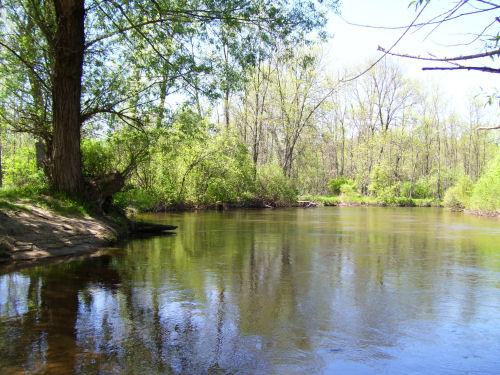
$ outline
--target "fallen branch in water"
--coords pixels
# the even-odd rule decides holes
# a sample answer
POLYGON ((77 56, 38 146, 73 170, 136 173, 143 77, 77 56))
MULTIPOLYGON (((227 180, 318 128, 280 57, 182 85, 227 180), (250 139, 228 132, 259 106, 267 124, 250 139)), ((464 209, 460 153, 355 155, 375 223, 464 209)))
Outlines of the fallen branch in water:
POLYGON ((297 201, 300 207, 309 208, 313 207, 317 207, 317 203, 312 201, 308 201, 300 200, 302 201, 297 201))

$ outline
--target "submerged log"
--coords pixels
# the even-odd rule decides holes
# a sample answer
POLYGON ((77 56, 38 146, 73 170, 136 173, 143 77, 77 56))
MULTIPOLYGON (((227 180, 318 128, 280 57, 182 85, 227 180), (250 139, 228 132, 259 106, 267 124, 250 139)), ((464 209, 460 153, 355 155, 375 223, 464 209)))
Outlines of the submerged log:
POLYGON ((164 232, 173 230, 177 229, 177 226, 161 224, 141 222, 131 222, 131 232, 134 234, 153 234, 157 233, 159 234, 164 232))

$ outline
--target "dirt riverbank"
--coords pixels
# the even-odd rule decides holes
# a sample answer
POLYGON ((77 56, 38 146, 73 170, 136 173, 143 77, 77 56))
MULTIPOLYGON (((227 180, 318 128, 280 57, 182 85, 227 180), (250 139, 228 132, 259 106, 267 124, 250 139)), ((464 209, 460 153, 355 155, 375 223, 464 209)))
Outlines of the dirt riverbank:
POLYGON ((17 208, 0 210, 0 263, 38 261, 48 258, 63 257, 96 253, 103 247, 107 246, 118 239, 126 233, 126 226, 119 224, 117 220, 105 217, 75 216, 62 215, 48 209, 25 204, 17 208))

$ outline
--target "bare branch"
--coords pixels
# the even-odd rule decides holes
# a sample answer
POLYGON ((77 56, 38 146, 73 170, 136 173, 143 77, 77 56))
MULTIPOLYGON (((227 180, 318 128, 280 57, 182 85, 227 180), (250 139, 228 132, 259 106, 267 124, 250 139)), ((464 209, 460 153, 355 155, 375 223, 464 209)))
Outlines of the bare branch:
POLYGON ((369 71, 377 64, 397 45, 413 26, 416 22, 425 9, 427 7, 428 3, 426 3, 417 15, 412 22, 395 42, 387 51, 384 51, 384 54, 366 69, 362 72, 353 77, 343 80, 341 80, 342 83, 346 83, 354 80, 360 77, 365 74, 369 71))
POLYGON ((476 131, 485 130, 493 130, 500 129, 500 124, 499 126, 489 127, 480 127, 476 128, 476 131))
POLYGON ((461 0, 457 5, 447 12, 446 13, 445 17, 439 20, 438 22, 433 28, 427 35, 424 39, 425 40, 440 26, 445 22, 452 18, 453 14, 455 14, 463 5, 467 3, 468 0, 461 0))
MULTIPOLYGON (((207 10, 191 10, 185 9, 180 11, 171 13, 159 18, 147 20, 142 22, 132 23, 130 19, 126 18, 129 22, 129 26, 125 27, 120 27, 113 31, 99 36, 85 44, 85 49, 87 49, 94 44, 106 39, 131 30, 139 31, 142 27, 152 25, 182 21, 182 23, 207 22, 221 20, 225 17, 221 15, 207 10)), ((258 17, 252 18, 246 18, 233 16, 230 20, 241 22, 245 22, 249 24, 253 24, 261 22, 265 20, 265 18, 258 17)), ((114 2, 113 5, 119 9, 121 13, 125 15, 125 11, 118 3, 114 2)))
POLYGON ((499 5, 492 2, 484 0, 475 0, 477 1, 484 4, 491 6, 497 6, 499 5))
POLYGON ((482 67, 476 66, 457 66, 453 67, 425 67, 421 69, 424 70, 472 70, 485 72, 492 73, 500 73, 500 68, 497 68, 499 69, 483 66, 482 67))
POLYGON ((428 61, 447 62, 457 61, 470 60, 480 58, 493 56, 500 55, 500 49, 495 50, 473 55, 467 55, 452 57, 445 57, 441 58, 420 56, 404 54, 399 54, 388 51, 386 51, 383 47, 379 46, 377 50, 393 56, 409 58, 428 61))
MULTIPOLYGON (((341 17, 344 22, 352 26, 375 29, 392 30, 421 27, 423 26, 442 23, 442 20, 417 23, 409 25, 389 27, 385 26, 368 25, 353 23, 341 17)), ((490 8, 473 11, 459 14, 453 17, 447 18, 445 22, 448 22, 458 18, 474 14, 486 12, 498 9, 500 8, 500 5, 495 5, 490 8)))

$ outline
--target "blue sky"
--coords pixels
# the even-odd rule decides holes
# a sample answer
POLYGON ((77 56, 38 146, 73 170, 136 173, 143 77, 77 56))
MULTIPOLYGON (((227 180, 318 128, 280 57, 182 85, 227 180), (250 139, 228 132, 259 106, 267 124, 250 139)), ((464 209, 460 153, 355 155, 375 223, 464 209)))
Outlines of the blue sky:
MULTIPOLYGON (((387 49, 400 37, 405 29, 391 30, 374 29, 349 25, 346 21, 358 24, 391 27, 408 25, 414 20, 418 13, 413 6, 409 7, 410 0, 343 0, 341 6, 341 17, 332 14, 329 24, 329 31, 335 35, 327 49, 329 65, 333 68, 344 66, 368 66, 367 61, 381 55, 376 49, 379 45, 387 49)), ((398 43, 393 52, 417 55, 454 56, 481 52, 483 45, 479 42, 464 46, 451 46, 473 40, 473 33, 478 33, 498 15, 493 12, 488 12, 478 15, 463 17, 440 26, 436 29, 429 27, 410 32, 398 43)), ((406 75, 425 82, 430 85, 437 83, 445 95, 449 95, 460 106, 466 103, 468 97, 481 91, 490 92, 500 89, 500 74, 465 71, 421 71, 422 66, 436 66, 431 63, 400 58, 399 62, 403 67, 406 75)), ((458 0, 432 0, 420 16, 419 21, 427 20, 456 4, 458 0)), ((458 12, 471 11, 471 7, 462 7, 458 12)), ((488 59, 485 63, 491 65, 492 61, 488 59)))

